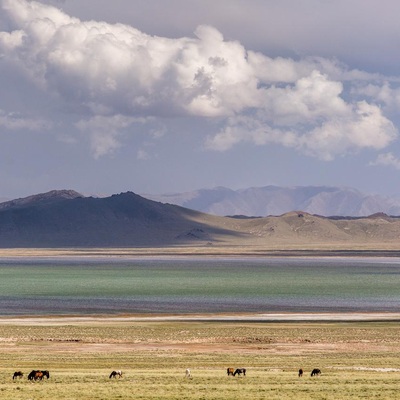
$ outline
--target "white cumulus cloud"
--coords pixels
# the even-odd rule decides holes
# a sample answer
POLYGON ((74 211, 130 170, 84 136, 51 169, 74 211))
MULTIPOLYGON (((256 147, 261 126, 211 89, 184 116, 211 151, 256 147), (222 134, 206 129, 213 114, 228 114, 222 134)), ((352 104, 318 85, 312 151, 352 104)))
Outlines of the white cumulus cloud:
MULTIPOLYGON (((396 137, 398 131, 377 105, 383 99, 384 93, 378 93, 368 102, 364 99, 351 97, 351 90, 345 93, 345 85, 349 85, 349 79, 367 81, 371 76, 361 71, 349 71, 336 61, 320 58, 293 59, 280 57, 272 58, 258 52, 249 51, 238 41, 226 40, 221 32, 211 26, 203 25, 196 29, 193 36, 173 39, 148 35, 129 25, 92 21, 84 21, 68 15, 56 7, 38 1, 18 0, 0 0, 8 28, 0 32, 0 54, 28 79, 68 108, 82 115, 78 128, 91 134, 93 155, 97 157, 113 152, 121 145, 119 133, 140 117, 175 118, 195 116, 200 118, 221 120, 225 127, 213 135, 208 135, 206 146, 212 149, 224 151, 245 141, 260 145, 278 143, 326 160, 363 148, 382 149, 396 137)), ((374 94, 371 86, 369 96, 374 94)))
POLYGON ((378 155, 377 159, 373 162, 370 164, 374 166, 380 165, 392 167, 398 170, 400 170, 400 159, 390 152, 386 152, 388 153, 383 153, 378 155))

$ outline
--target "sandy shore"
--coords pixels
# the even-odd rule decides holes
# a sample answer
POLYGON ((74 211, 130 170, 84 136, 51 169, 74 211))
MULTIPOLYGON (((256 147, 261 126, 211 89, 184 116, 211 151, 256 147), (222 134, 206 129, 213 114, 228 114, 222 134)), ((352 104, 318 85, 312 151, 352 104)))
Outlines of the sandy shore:
POLYGON ((0 258, 5 259, 33 260, 38 259, 110 259, 114 258, 127 260, 141 258, 168 258, 199 257, 203 258, 228 257, 344 257, 375 258, 379 257, 388 258, 400 258, 400 252, 398 245, 394 246, 383 243, 362 247, 349 244, 345 245, 337 245, 331 244, 311 246, 272 246, 268 247, 262 246, 191 246, 181 247, 177 246, 171 247, 127 248, 55 248, 51 249, 41 248, 18 248, 0 249, 0 258))
POLYGON ((115 316, 111 315, 70 316, 14 316, 0 317, 0 325, 59 325, 72 324, 76 325, 95 324, 119 324, 139 322, 225 322, 331 322, 362 321, 366 322, 371 321, 400 321, 400 313, 353 313, 281 313, 259 314, 204 314, 182 315, 156 315, 152 314, 115 316))

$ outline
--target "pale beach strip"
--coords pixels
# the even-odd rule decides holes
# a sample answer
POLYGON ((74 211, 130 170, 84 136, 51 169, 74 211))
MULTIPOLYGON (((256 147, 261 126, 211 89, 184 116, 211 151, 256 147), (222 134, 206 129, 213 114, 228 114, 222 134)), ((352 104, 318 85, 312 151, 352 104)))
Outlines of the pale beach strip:
POLYGON ((341 313, 335 312, 333 313, 287 313, 237 314, 190 314, 176 315, 164 314, 142 314, 115 316, 111 315, 65 316, 61 315, 33 316, 8 316, 0 317, 0 325, 56 325, 75 324, 79 325, 92 324, 119 324, 141 322, 261 322, 326 322, 371 322, 400 321, 400 313, 368 312, 369 313, 351 312, 345 312, 341 313))

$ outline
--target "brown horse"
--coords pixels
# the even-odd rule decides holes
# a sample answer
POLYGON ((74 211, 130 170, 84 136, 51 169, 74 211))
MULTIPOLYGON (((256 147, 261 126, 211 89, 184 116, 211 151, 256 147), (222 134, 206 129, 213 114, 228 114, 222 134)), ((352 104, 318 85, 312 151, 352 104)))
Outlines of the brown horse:
POLYGON ((44 376, 42 371, 36 371, 34 378, 34 380, 42 380, 44 376))
POLYGON ((110 379, 112 378, 116 378, 118 375, 118 378, 121 378, 123 374, 122 371, 118 370, 116 371, 112 371, 109 377, 110 379))
POLYGON ((227 375, 230 376, 230 375, 234 376, 234 368, 227 368, 227 375))
POLYGON ((13 380, 17 378, 21 378, 23 377, 23 373, 21 371, 17 371, 15 372, 14 372, 13 376, 13 380))

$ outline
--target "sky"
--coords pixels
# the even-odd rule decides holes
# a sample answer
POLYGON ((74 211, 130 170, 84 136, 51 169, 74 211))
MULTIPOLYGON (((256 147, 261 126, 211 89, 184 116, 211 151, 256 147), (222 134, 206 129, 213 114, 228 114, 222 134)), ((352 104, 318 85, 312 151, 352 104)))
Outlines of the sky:
POLYGON ((369 194, 400 196, 400 147, 399 142, 400 112, 400 2, 396 0, 209 0, 0 0, 0 199, 23 197, 56 189, 72 189, 87 195, 108 195, 128 191, 140 194, 174 193, 221 186, 234 189, 272 185, 285 186, 323 185, 355 188, 369 194))

